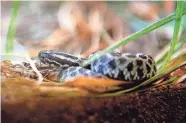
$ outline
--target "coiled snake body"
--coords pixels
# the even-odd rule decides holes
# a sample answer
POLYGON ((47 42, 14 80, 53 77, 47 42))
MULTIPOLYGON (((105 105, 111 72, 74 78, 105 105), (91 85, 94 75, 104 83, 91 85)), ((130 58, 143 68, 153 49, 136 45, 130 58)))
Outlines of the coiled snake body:
MULTIPOLYGON (((89 59, 87 58, 82 58, 61 52, 60 52, 53 50, 44 50, 46 51, 42 51, 38 54, 39 60, 45 64, 53 65, 56 66, 61 67, 67 65, 66 69, 61 69, 61 70, 58 76, 58 81, 67 81, 79 76, 86 76, 110 78, 118 80, 123 80, 127 81, 140 82, 144 81, 150 78, 156 74, 156 68, 155 63, 152 57, 148 55, 146 55, 139 53, 135 54, 125 53, 119 53, 111 52, 113 53, 108 53, 100 57, 99 59, 95 60, 85 67, 83 67, 79 66, 85 61, 89 59)), ((92 56, 98 54, 96 53, 92 55, 89 58, 92 56)))

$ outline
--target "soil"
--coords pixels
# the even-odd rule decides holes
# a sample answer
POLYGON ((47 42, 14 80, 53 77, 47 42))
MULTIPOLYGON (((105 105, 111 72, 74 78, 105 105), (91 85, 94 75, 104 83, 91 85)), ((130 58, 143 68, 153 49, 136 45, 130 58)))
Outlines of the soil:
POLYGON ((43 96, 39 98, 35 98, 25 99, 14 101, 2 101, 2 122, 5 123, 67 123, 121 123, 155 123, 153 122, 162 123, 186 123, 186 89, 181 85, 173 85, 168 87, 162 87, 157 89, 153 89, 145 92, 125 94, 120 96, 108 97, 70 97, 68 98, 63 96, 59 97, 47 98, 43 96))

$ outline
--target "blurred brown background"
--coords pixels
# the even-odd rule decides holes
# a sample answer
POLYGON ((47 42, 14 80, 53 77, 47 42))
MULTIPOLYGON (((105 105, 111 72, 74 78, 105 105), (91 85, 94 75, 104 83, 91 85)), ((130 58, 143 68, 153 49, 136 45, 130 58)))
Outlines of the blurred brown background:
MULTIPOLYGON (((26 2, 21 2, 17 19, 16 32, 16 44, 20 44, 24 46, 29 52, 31 56, 36 56, 40 50, 49 49, 54 49, 78 55, 88 56, 91 53, 96 51, 101 50, 114 43, 121 40, 127 36, 132 34, 135 32, 140 30, 158 20, 174 12, 175 10, 175 2, 170 1, 158 2, 129 2, 125 1, 113 2, 67 2, 45 1, 28 1, 26 2)), ((134 53, 141 52, 154 56, 172 39, 173 25, 174 23, 170 23, 140 38, 139 39, 117 49, 117 51, 124 52, 130 52, 134 53)), ((1 35, 2 41, 5 45, 10 18, 12 5, 12 2, 6 1, 2 1, 1 31, 1 35)))

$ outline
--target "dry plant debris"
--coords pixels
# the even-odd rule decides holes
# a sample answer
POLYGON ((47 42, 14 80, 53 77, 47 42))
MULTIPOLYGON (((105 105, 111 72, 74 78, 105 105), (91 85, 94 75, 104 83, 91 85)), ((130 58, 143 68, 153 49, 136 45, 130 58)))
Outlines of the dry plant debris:
MULTIPOLYGON (((60 26, 54 32, 44 39, 40 41, 27 41, 27 46, 35 46, 28 51, 31 56, 36 56, 39 51, 53 49, 63 51, 72 54, 85 56, 85 57, 92 53, 96 51, 101 50, 114 43, 115 42, 120 41, 125 37, 133 33, 134 33, 129 20, 122 18, 118 15, 110 8, 106 2, 66 2, 61 5, 57 14, 58 16, 58 22, 60 26), (35 42, 34 44, 31 42, 35 42)), ((121 47, 116 50, 123 52, 133 52, 131 53, 142 52, 154 56, 156 55, 160 48, 159 45, 166 41, 165 45, 169 41, 171 36, 168 35, 169 30, 164 30, 164 33, 154 32, 140 38, 135 41, 130 43, 125 46, 121 47), (155 37, 164 37, 158 39, 155 37), (142 44, 146 44, 145 46, 142 44)), ((144 8, 150 9, 148 14, 143 12, 143 17, 147 17, 150 12, 150 15, 154 16, 149 18, 158 18, 158 13, 155 5, 147 4, 143 2, 139 4, 142 6, 147 6, 144 8)), ((135 8, 136 4, 132 2, 130 7, 132 12, 141 11, 139 9, 144 7, 139 7, 135 8)))

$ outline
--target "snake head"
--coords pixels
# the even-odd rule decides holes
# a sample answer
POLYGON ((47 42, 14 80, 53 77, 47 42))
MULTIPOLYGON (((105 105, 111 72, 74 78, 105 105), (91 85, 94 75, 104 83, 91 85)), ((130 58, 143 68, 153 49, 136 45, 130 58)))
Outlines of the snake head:
POLYGON ((80 64, 84 61, 88 59, 77 57, 73 55, 58 51, 54 50, 42 50, 44 51, 40 51, 38 54, 38 56, 41 61, 42 62, 56 65, 57 66, 69 65, 70 66, 80 66, 80 64))

